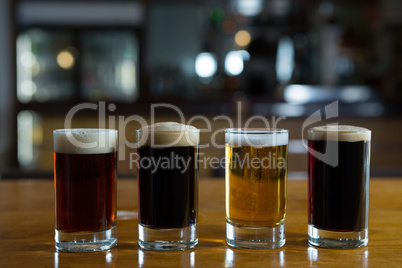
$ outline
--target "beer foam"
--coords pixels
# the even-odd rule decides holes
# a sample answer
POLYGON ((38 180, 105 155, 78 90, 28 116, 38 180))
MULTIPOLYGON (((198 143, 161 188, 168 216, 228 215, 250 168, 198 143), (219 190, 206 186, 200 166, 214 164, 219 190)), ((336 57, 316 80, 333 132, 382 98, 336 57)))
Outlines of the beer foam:
POLYGON ((271 129, 227 129, 225 133, 225 143, 228 144, 238 146, 270 146, 268 147, 287 145, 288 143, 288 130, 275 129, 269 130, 271 129))
POLYGON ((371 141, 371 131, 365 128, 347 125, 327 125, 325 126, 320 126, 311 128, 308 132, 308 140, 319 140, 340 141, 350 142, 365 141, 371 141))
POLYGON ((144 126, 141 129, 137 130, 137 139, 140 146, 146 145, 150 146, 161 147, 174 147, 191 146, 195 146, 199 144, 199 129, 195 128, 194 126, 182 124, 175 122, 160 122, 152 125, 144 126))
POLYGON ((108 153, 117 151, 117 130, 101 129, 61 129, 59 130, 55 130, 53 133, 54 152, 60 153, 79 154, 97 154, 108 153))

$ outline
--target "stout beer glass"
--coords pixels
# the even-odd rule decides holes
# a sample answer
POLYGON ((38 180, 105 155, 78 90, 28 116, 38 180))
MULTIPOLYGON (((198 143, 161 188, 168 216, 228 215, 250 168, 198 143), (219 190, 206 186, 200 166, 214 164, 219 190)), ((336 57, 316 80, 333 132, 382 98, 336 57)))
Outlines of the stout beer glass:
POLYGON ((199 130, 192 126, 171 122, 165 122, 143 127, 137 131, 138 146, 137 151, 138 188, 139 232, 139 244, 141 248, 152 250, 185 250, 193 247, 198 243, 197 228, 198 193, 198 156, 199 130))
POLYGON ((285 235, 286 192, 288 131, 281 129, 226 129, 225 133, 226 177, 225 181, 226 197, 226 230, 227 244, 234 247, 256 249, 278 248, 284 245, 286 240, 285 235))
POLYGON ((308 131, 308 142, 309 146, 308 157, 308 194, 309 198, 308 215, 308 239, 310 244, 315 246, 333 248, 353 248, 368 245, 368 219, 369 197, 369 176, 371 131, 362 127, 328 125, 313 128, 308 131))
POLYGON ((117 130, 99 129, 61 129, 53 131, 54 145, 54 174, 55 196, 55 245, 58 250, 77 252, 105 250, 116 245, 116 180, 117 152, 117 130))

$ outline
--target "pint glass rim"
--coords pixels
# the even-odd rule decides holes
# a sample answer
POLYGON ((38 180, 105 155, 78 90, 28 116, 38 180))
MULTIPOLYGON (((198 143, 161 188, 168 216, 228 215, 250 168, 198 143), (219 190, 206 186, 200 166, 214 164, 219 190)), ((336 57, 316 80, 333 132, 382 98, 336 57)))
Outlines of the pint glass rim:
POLYGON ((352 134, 363 133, 367 133, 371 132, 371 130, 363 127, 351 125, 323 125, 319 126, 316 126, 309 129, 308 128, 308 132, 312 133, 317 132, 323 132, 325 127, 325 131, 332 132, 337 132, 343 134, 352 134), (339 129, 339 127, 346 127, 353 128, 353 130, 339 129))
POLYGON ((363 127, 351 125, 333 125, 329 124, 323 125, 313 127, 307 130, 307 140, 319 140, 346 141, 350 141, 350 142, 363 140, 368 142, 371 141, 372 130, 363 127))
POLYGON ((286 129, 274 128, 227 128, 226 130, 225 128, 225 133, 236 134, 250 134, 254 135, 273 134, 285 134, 290 132, 286 129))
MULTIPOLYGON (((153 125, 145 125, 140 128, 136 130, 137 142, 137 147, 140 147, 150 142, 149 146, 156 147, 167 147, 180 146, 180 144, 184 144, 194 146, 199 145, 200 139, 200 129, 190 125, 181 124, 182 126, 178 129, 171 130, 166 128, 164 129, 155 129, 153 125), (161 142, 157 142, 153 139, 156 135, 173 136, 173 139, 168 139, 161 142), (148 138, 151 136, 151 139, 148 138)), ((172 123, 170 122, 160 122, 163 123, 172 123)))
POLYGON ((81 134, 78 132, 83 132, 83 131, 91 133, 101 133, 99 134, 108 133, 116 133, 119 131, 116 129, 112 129, 94 128, 69 128, 65 129, 57 129, 53 130, 53 132, 54 134, 59 133, 74 133, 81 134))
POLYGON ((186 128, 182 130, 161 130, 149 129, 145 130, 141 128, 136 130, 136 133, 147 132, 158 133, 181 133, 186 132, 199 133, 200 131, 200 129, 188 129, 186 128))

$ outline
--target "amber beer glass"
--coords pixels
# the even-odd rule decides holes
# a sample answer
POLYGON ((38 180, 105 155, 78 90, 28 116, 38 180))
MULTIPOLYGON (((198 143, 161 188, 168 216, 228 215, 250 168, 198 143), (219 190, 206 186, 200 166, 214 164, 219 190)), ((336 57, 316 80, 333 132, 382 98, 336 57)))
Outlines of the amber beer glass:
POLYGON ((226 228, 227 244, 234 247, 256 249, 278 248, 285 244, 286 189, 287 169, 288 130, 280 129, 227 129, 225 133, 226 181, 226 228))
POLYGON ((138 223, 139 238, 138 243, 142 249, 168 251, 175 250, 185 250, 196 246, 198 242, 197 229, 198 197, 198 156, 199 130, 194 127, 173 122, 164 122, 142 127, 137 132, 137 139, 138 143, 137 154, 139 225, 138 223))
POLYGON ((117 130, 101 129, 62 129, 53 131, 54 139, 54 174, 55 196, 55 245, 58 250, 65 251, 80 252, 105 250, 115 246, 117 241, 116 232, 116 193, 117 143, 117 130))
POLYGON ((370 153, 371 131, 365 128, 343 125, 329 125, 311 128, 308 132, 308 197, 308 240, 311 245, 330 248, 354 248, 367 245, 368 241, 369 181, 370 153))

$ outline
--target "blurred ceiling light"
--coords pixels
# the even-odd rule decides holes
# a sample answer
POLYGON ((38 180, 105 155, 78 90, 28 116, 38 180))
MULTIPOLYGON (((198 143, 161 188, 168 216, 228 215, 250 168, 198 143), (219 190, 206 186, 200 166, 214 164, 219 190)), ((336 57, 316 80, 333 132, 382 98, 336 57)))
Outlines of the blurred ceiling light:
POLYGON ((23 82, 22 82, 20 86, 20 93, 23 97, 24 99, 28 99, 30 100, 35 93, 37 89, 37 88, 36 84, 32 81, 31 80, 27 80, 23 82))
POLYGON ((350 103, 357 102, 364 102, 370 99, 371 95, 370 89, 365 86, 351 86, 343 89, 340 93, 340 97, 342 101, 350 103))
POLYGON ((314 94, 313 90, 311 90, 309 86, 302 85, 298 85, 294 84, 296 85, 288 85, 285 89, 284 93, 284 97, 287 102, 300 104, 307 103, 313 99, 314 99, 314 94))
POLYGON ((26 51, 21 54, 20 59, 21 64, 25 67, 30 68, 36 63, 36 56, 30 51, 26 51))
POLYGON ((18 62, 17 63, 17 96, 18 100, 22 103, 26 103, 31 101, 33 93, 36 89, 32 84, 32 74, 31 69, 37 61, 32 52, 32 41, 28 36, 24 34, 20 34, 17 39, 17 48, 16 50, 18 62))
POLYGON ((338 87, 325 86, 321 86, 303 85, 292 84, 285 87, 284 92, 284 98, 287 102, 301 104, 312 102, 324 102, 337 100, 341 100, 342 102, 351 103, 365 102, 375 97, 373 93, 373 89, 367 86, 358 86, 358 85, 338 87))
POLYGON ((293 73, 294 67, 294 48, 293 43, 291 38, 287 36, 280 38, 278 45, 276 65, 275 67, 276 69, 277 80, 282 84, 284 84, 288 83, 291 79, 293 73))
POLYGON ((228 75, 233 76, 235 76, 241 74, 244 68, 244 60, 249 60, 250 56, 248 52, 244 50, 240 50, 238 51, 232 51, 228 52, 225 58, 225 71, 228 75))
POLYGON ((33 146, 32 135, 34 122, 34 118, 33 112, 29 111, 22 111, 17 115, 18 141, 18 160, 20 165, 24 167, 29 167, 33 163, 34 157, 34 150, 33 146))
POLYGON ((34 93, 36 93, 36 84, 29 80, 21 82, 18 86, 17 95, 18 100, 22 103, 27 103, 31 101, 32 101, 34 93))
POLYGON ((136 90, 136 67, 133 61, 128 59, 121 61, 118 65, 117 63, 115 68, 116 78, 116 84, 121 86, 121 89, 129 96, 131 92, 136 90))
POLYGON ((57 62, 60 67, 64 69, 69 69, 73 67, 75 61, 73 56, 70 51, 64 50, 65 51, 61 51, 57 56, 57 62))
POLYGON ((237 0, 236 6, 239 13, 245 16, 255 16, 259 14, 263 9, 263 0, 237 0))
POLYGON ((235 36, 235 42, 238 46, 243 47, 247 46, 250 42, 251 40, 251 36, 249 32, 245 30, 241 30, 237 32, 235 36))
POLYGON ((207 78, 211 77, 216 73, 217 69, 217 61, 213 53, 205 52, 201 53, 196 56, 195 65, 195 71, 198 76, 202 78, 207 78))

